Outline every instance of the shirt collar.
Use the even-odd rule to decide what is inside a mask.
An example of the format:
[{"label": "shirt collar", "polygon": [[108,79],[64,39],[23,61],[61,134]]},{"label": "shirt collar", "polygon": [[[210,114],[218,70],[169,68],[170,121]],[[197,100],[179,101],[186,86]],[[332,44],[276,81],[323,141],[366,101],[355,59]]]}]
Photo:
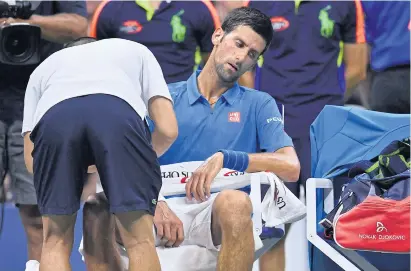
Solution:
[{"label": "shirt collar", "polygon": [[[199,100],[202,96],[199,91],[198,89],[197,78],[201,71],[202,70],[196,70],[190,77],[187,81],[188,92],[188,96],[189,104],[192,105]],[[237,82],[236,82],[234,86],[226,91],[222,96],[228,104],[232,105],[240,95],[241,91],[239,86]]]},{"label": "shirt collar", "polygon": [[[146,16],[148,21],[150,21],[152,18],[155,12],[155,9],[150,6],[147,0],[135,0],[136,4],[142,8],[146,11]],[[166,2],[168,4],[172,3],[171,2],[171,0],[166,0],[162,2]],[[162,4],[160,4],[159,9],[161,5]]]}]

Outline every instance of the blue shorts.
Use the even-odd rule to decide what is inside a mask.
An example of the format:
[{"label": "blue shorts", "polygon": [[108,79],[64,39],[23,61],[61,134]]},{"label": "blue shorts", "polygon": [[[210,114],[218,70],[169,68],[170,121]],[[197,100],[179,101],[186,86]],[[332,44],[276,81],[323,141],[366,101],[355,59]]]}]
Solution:
[{"label": "blue shorts", "polygon": [[156,155],[151,145],[151,136],[145,121],[138,115],[128,103],[114,96],[101,94],[93,94],[62,101],[47,111],[31,133],[31,139],[34,144],[33,157],[34,183],[37,195],[39,208],[42,215],[68,215],[77,212],[80,207],[80,200],[88,166],[95,164],[98,170],[103,188],[108,199],[111,213],[116,213],[140,210],[144,210],[153,215],[155,210],[155,206],[162,183],[160,167]]}]

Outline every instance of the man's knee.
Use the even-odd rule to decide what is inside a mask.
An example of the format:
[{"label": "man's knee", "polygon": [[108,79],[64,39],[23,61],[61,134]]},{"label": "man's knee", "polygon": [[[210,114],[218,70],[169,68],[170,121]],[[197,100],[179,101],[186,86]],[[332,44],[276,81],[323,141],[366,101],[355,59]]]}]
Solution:
[{"label": "man's knee", "polygon": [[44,215],[43,218],[43,237],[43,241],[47,243],[54,243],[58,241],[64,240],[70,242],[64,242],[64,246],[70,245],[74,237],[74,228],[76,220],[77,214],[78,213],[74,213],[69,215]]},{"label": "man's knee", "polygon": [[234,190],[227,190],[219,193],[215,200],[213,207],[213,212],[216,216],[217,220],[221,227],[227,226],[240,225],[242,221],[251,221],[252,208],[252,204],[250,198],[246,193],[240,191]]},{"label": "man's knee", "polygon": [[22,223],[26,226],[30,226],[41,229],[42,227],[42,218],[39,210],[38,205],[27,205],[19,204],[18,206],[20,217],[21,215]]},{"label": "man's knee", "polygon": [[22,222],[27,236],[27,240],[31,248],[32,247],[37,246],[41,246],[43,241],[43,225],[42,218],[37,205],[19,205],[19,211]]}]

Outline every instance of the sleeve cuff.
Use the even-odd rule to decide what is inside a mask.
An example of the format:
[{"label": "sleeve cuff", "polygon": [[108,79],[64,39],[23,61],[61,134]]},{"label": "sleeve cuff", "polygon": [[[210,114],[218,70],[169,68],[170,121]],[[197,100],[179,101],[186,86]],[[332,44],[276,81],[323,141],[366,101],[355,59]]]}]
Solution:
[{"label": "sleeve cuff", "polygon": [[160,193],[159,192],[158,198],[158,202],[162,201],[166,201],[165,197]]}]

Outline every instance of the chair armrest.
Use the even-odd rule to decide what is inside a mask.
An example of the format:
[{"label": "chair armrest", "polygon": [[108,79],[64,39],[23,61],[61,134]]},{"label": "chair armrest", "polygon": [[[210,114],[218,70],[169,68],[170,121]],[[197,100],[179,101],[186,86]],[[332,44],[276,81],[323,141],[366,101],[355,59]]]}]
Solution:
[{"label": "chair armrest", "polygon": [[[307,217],[307,239],[316,247],[329,257],[336,263],[345,270],[355,271],[359,271],[361,270],[331,246],[319,236],[317,234],[317,188],[324,189],[325,197],[324,204],[330,211],[334,206],[333,184],[331,180],[322,178],[309,178],[306,183],[306,195]],[[324,211],[326,211],[324,207]]]},{"label": "chair armrest", "polygon": [[311,235],[317,235],[317,192],[317,188],[325,189],[324,194],[325,192],[325,196],[324,207],[325,205],[324,211],[330,211],[334,206],[333,184],[331,180],[322,178],[311,178],[307,180],[306,187],[306,194],[307,216],[307,233]]}]

